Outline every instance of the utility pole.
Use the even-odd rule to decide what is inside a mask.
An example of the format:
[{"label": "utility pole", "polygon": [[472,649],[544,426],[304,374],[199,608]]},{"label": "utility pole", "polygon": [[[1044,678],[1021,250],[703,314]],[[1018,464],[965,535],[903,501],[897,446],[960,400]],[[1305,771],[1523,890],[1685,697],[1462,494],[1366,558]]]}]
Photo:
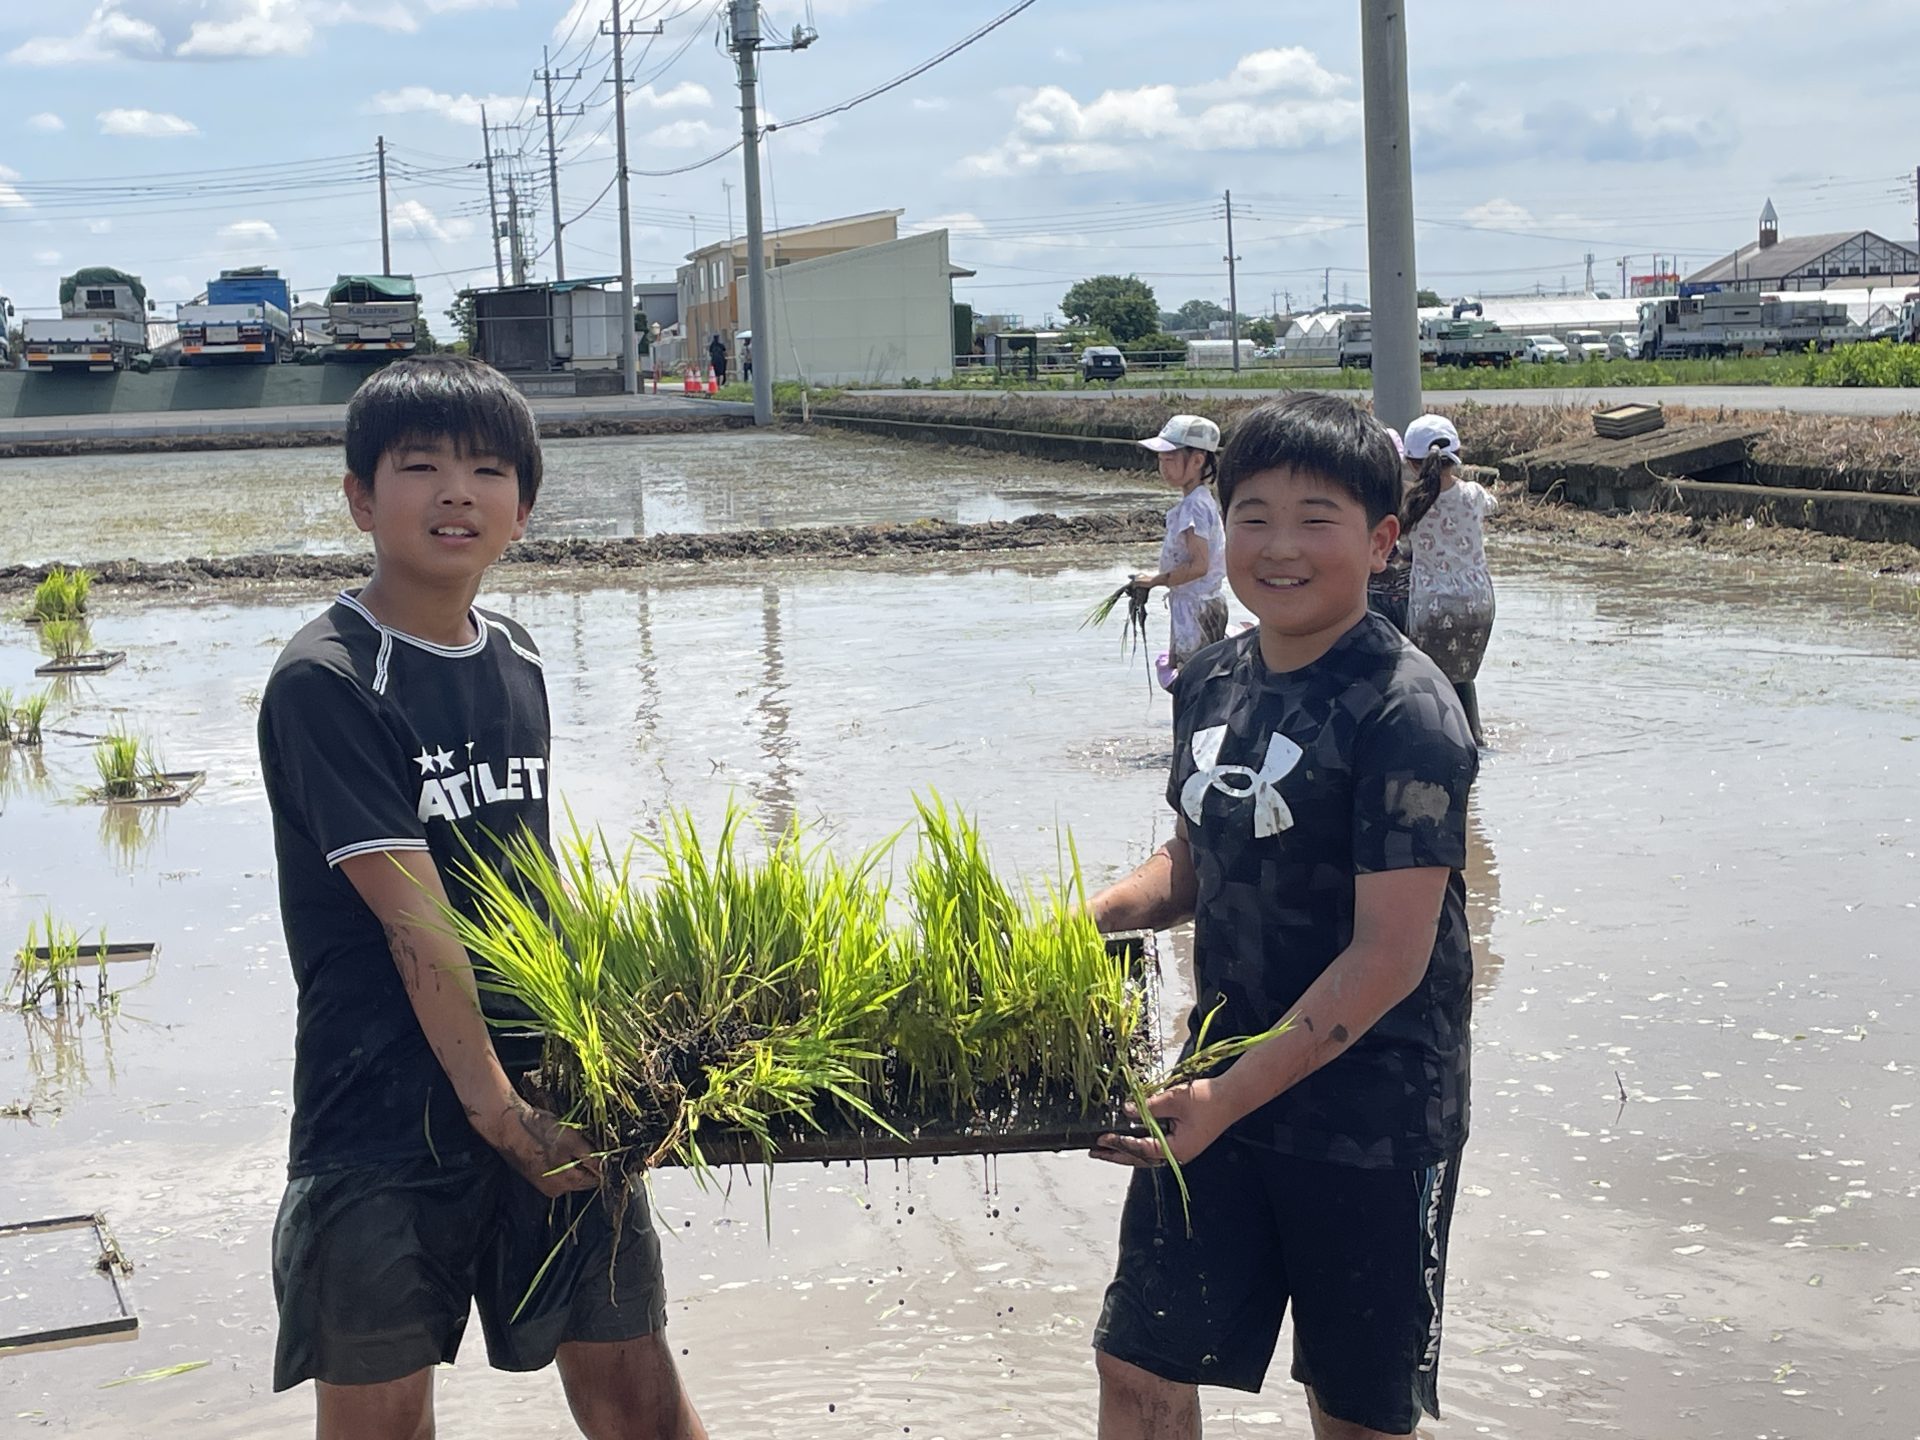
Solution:
[{"label": "utility pole", "polygon": [[[560,192],[557,171],[557,148],[555,140],[554,122],[558,114],[583,114],[584,106],[558,113],[554,108],[551,85],[555,78],[550,69],[550,59],[547,48],[543,46],[543,64],[540,74],[543,83],[545,96],[544,117],[546,121],[550,196],[553,222],[553,246],[556,280],[565,280]],[[556,77],[577,79],[582,77],[580,71],[571,77]]]},{"label": "utility pole", "polygon": [[625,97],[624,46],[625,33],[621,15],[621,0],[611,0],[611,32],[614,66],[616,151],[622,302],[619,328],[622,334],[621,372],[623,394],[635,394],[637,382],[637,355],[634,328],[633,278]]},{"label": "utility pole", "polygon": [[481,111],[483,138],[483,149],[488,185],[490,232],[492,239],[497,285],[505,286],[505,276],[500,245],[500,231],[494,175],[491,133],[483,104]]},{"label": "utility pole", "polygon": [[1592,252],[1587,252],[1585,256],[1585,288],[1587,292],[1592,292],[1595,288],[1594,266],[1595,258]]},{"label": "utility pole", "polygon": [[[1920,245],[1920,167],[1916,167],[1915,175],[1916,191],[1916,235],[1917,245]],[[1920,279],[1920,275],[1915,278]]]},{"label": "utility pole", "polygon": [[1234,251],[1233,240],[1231,189],[1224,191],[1227,244],[1226,260],[1229,273],[1229,334],[1232,347],[1232,370],[1237,373],[1241,367],[1239,345],[1239,313],[1237,307],[1237,256]]},{"label": "utility pole", "polygon": [[1622,300],[1628,299],[1628,278],[1627,273],[1628,259],[1624,255],[1619,261],[1620,271],[1620,284],[1619,295]]},{"label": "utility pole", "polygon": [[1326,267],[1323,271],[1323,310],[1330,306],[1330,267]]},{"label": "utility pole", "polygon": [[509,248],[513,283],[517,286],[526,284],[526,266],[520,228],[517,188],[512,177],[508,176]]},{"label": "utility pole", "polygon": [[384,136],[379,136],[377,140],[381,221],[382,275],[392,274],[389,239],[388,198]]},{"label": "utility pole", "polygon": [[726,198],[728,221],[727,239],[729,243],[734,237],[734,226],[731,194],[734,184],[729,180],[723,179],[720,183]]},{"label": "utility pole", "polygon": [[769,425],[772,420],[772,377],[776,363],[776,352],[768,322],[760,184],[759,141],[760,132],[757,109],[757,54],[761,40],[759,0],[731,0],[731,46],[737,59],[744,160],[744,185],[750,325],[757,351],[752,393],[755,426]]},{"label": "utility pole", "polygon": [[1420,412],[1421,400],[1417,322],[1414,225],[1404,0],[1361,0],[1362,53],[1374,411],[1380,423],[1401,429]]}]

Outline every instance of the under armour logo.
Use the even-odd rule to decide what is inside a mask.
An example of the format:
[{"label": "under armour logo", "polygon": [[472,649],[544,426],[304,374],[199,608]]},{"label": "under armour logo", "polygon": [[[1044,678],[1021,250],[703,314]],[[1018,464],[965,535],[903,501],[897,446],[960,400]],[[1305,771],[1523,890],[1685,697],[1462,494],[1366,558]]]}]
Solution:
[{"label": "under armour logo", "polygon": [[1267,838],[1293,826],[1293,816],[1274,784],[1293,770],[1303,753],[1300,747],[1282,734],[1275,733],[1269,740],[1265,760],[1258,771],[1244,765],[1221,765],[1216,762],[1228,727],[1221,725],[1196,732],[1191,739],[1191,750],[1198,769],[1183,786],[1180,806],[1192,824],[1201,825],[1204,797],[1211,788],[1233,797],[1252,795],[1254,801],[1253,836]]}]

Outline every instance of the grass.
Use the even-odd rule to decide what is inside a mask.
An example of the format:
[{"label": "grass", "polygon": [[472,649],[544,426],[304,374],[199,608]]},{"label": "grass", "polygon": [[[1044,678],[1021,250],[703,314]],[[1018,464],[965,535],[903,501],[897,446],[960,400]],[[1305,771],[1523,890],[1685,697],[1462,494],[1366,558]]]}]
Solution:
[{"label": "grass", "polygon": [[11,692],[0,690],[0,730],[5,730],[10,723],[13,743],[35,747],[42,743],[44,720],[52,700],[52,689],[43,689],[14,702]]},{"label": "grass", "polygon": [[146,743],[138,737],[123,730],[116,729],[100,739],[95,745],[94,758],[101,784],[92,794],[93,798],[110,801],[131,799],[165,790],[168,784],[158,763]]},{"label": "grass", "polygon": [[[573,833],[551,857],[527,836],[508,843],[507,874],[474,864],[466,871],[478,902],[472,917],[446,910],[448,925],[478,960],[481,985],[525,1002],[548,1037],[538,1086],[629,1186],[652,1164],[710,1168],[703,1144],[746,1137],[763,1160],[810,1134],[905,1132],[924,1126],[1108,1124],[1167,1080],[1154,1069],[1142,981],[1106,945],[1087,911],[1081,874],[1069,841],[1051,882],[1018,889],[994,871],[975,823],[935,800],[919,802],[917,837],[897,902],[884,873],[902,835],[849,860],[835,856],[798,826],[766,836],[733,807],[710,838],[683,814],[670,814],[659,837],[615,853],[603,838]],[[1209,1066],[1231,1056],[1217,1047],[1198,1061]]]},{"label": "grass", "polygon": [[70,569],[55,565],[34,589],[31,606],[31,617],[42,622],[78,619],[85,614],[93,578],[90,572],[80,568]]},{"label": "grass", "polygon": [[[57,1010],[78,1003],[85,987],[81,974],[83,949],[77,930],[56,921],[49,912],[41,925],[30,921],[26,940],[15,956],[15,966],[7,991],[12,1003],[22,1010],[41,1009],[49,1000]],[[108,1003],[107,974],[107,943],[103,933],[94,962],[98,999],[101,1005]],[[46,958],[35,954],[40,947],[48,951]]]},{"label": "grass", "polygon": [[92,642],[89,629],[83,619],[56,619],[44,622],[41,627],[41,636],[44,647],[56,662],[71,663],[77,656],[87,652]]}]

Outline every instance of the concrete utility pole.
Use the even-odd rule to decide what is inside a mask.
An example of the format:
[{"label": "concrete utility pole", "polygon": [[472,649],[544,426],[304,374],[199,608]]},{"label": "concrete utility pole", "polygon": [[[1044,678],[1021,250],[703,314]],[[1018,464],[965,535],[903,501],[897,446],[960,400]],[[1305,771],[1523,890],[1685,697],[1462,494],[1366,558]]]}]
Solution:
[{"label": "concrete utility pole", "polygon": [[1362,45],[1374,413],[1382,423],[1402,430],[1421,410],[1415,267],[1415,248],[1404,0],[1361,0]]},{"label": "concrete utility pole", "polygon": [[481,106],[483,149],[488,185],[490,232],[492,239],[497,285],[505,286],[505,275],[500,244],[500,231],[494,175],[491,133],[487,120],[485,107]]},{"label": "concrete utility pole", "polygon": [[1227,245],[1226,259],[1229,275],[1229,332],[1232,349],[1232,370],[1237,373],[1241,367],[1239,345],[1239,314],[1237,306],[1237,256],[1234,250],[1231,195],[1230,189],[1224,192]]},{"label": "concrete utility pole", "polygon": [[377,142],[381,223],[382,275],[392,274],[389,239],[388,198],[384,136],[379,136]]},{"label": "concrete utility pole", "polygon": [[526,284],[526,267],[520,227],[517,188],[511,175],[508,180],[509,244],[513,282],[516,286]]},{"label": "concrete utility pole", "polygon": [[764,426],[772,422],[772,381],[776,355],[768,314],[760,185],[759,140],[760,133],[757,106],[757,54],[762,38],[758,0],[731,0],[731,46],[737,59],[744,158],[744,187],[750,326],[757,355],[752,386],[755,425]]},{"label": "concrete utility pole", "polygon": [[611,26],[614,66],[616,149],[622,297],[620,328],[623,334],[621,368],[623,393],[635,394],[637,381],[637,358],[633,319],[634,307],[629,185],[628,178],[624,64],[623,49],[624,34],[621,15],[621,0],[611,0]]},{"label": "concrete utility pole", "polygon": [[[553,224],[553,248],[556,280],[565,279],[560,191],[557,172],[557,149],[553,122],[559,114],[583,114],[584,106],[558,113],[554,108],[551,85],[555,77],[551,71],[548,49],[543,46],[543,64],[540,74],[544,88],[550,194]],[[581,72],[576,72],[574,76],[557,78],[581,79]]]},{"label": "concrete utility pole", "polygon": [[1916,234],[1917,246],[1920,246],[1920,167],[1916,167],[1915,175],[1916,191]]}]

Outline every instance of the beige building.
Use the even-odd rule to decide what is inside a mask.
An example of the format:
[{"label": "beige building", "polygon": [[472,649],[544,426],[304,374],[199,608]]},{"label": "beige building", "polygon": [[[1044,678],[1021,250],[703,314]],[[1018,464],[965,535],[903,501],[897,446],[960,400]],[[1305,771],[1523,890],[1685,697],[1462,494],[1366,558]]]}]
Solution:
[{"label": "beige building", "polygon": [[[747,327],[747,241],[742,237],[706,246],[689,253],[687,262],[676,274],[686,355],[689,363],[703,363],[711,337],[718,333],[728,345],[730,368],[737,374],[736,332]],[[763,241],[768,268],[779,268],[896,240],[902,210],[893,208],[765,233]]]}]

